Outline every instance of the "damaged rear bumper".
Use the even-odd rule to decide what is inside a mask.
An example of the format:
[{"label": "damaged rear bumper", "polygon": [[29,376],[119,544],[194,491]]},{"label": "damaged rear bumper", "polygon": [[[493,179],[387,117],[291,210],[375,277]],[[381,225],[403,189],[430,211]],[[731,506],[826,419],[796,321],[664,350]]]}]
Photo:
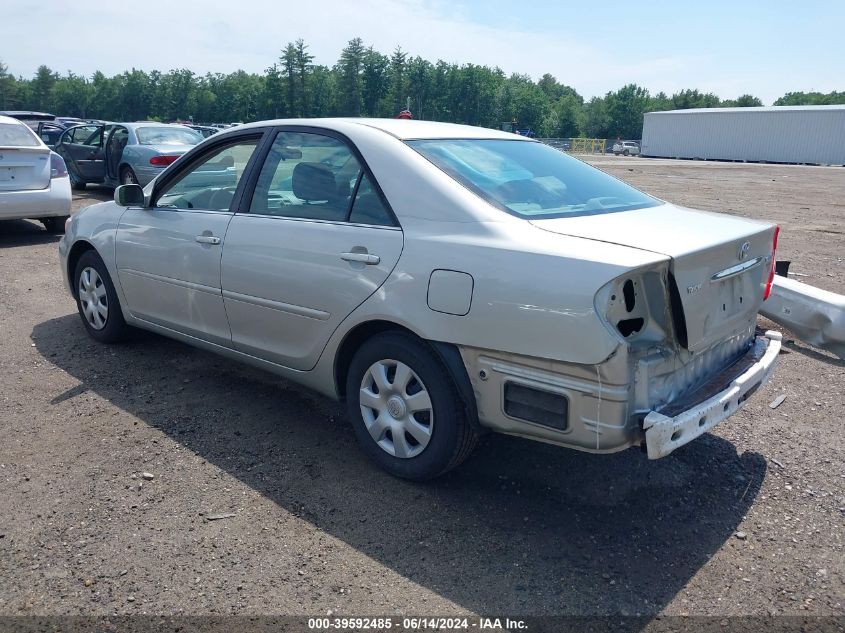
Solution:
[{"label": "damaged rear bumper", "polygon": [[785,277],[775,276],[771,295],[760,309],[760,314],[785,327],[793,332],[802,340],[817,347],[828,350],[840,358],[845,360],[845,296],[823,290]]},{"label": "damaged rear bumper", "polygon": [[698,437],[732,415],[752,393],[771,377],[781,348],[781,333],[769,331],[762,336],[758,336],[749,351],[729,367],[687,397],[671,404],[659,411],[652,411],[644,418],[645,443],[649,459],[661,458]]}]

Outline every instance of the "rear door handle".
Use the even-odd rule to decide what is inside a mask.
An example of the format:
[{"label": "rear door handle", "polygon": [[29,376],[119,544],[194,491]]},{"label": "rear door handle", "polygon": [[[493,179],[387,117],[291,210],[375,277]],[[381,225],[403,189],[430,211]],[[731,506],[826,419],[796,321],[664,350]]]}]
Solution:
[{"label": "rear door handle", "polygon": [[221,239],[218,237],[207,235],[197,235],[195,238],[196,242],[203,244],[219,245],[221,243]]},{"label": "rear door handle", "polygon": [[341,259],[346,261],[363,263],[369,265],[377,265],[381,262],[379,256],[367,253],[351,252],[345,252],[341,254]]}]

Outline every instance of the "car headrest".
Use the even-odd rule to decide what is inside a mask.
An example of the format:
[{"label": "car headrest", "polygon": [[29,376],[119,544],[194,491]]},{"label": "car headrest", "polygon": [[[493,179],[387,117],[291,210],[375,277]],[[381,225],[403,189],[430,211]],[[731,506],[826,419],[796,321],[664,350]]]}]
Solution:
[{"label": "car headrest", "polygon": [[302,162],[296,165],[292,174],[292,187],[294,195],[298,198],[306,201],[327,200],[336,196],[337,184],[333,172],[326,166],[320,163]]}]

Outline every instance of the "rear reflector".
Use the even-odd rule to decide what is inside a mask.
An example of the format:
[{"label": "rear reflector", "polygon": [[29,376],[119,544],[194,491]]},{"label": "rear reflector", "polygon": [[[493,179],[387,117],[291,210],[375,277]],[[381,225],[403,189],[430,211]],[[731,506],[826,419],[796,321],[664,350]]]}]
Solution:
[{"label": "rear reflector", "polygon": [[776,270],[776,263],[775,259],[778,242],[779,232],[779,226],[776,226],[773,237],[773,244],[771,258],[771,265],[767,283],[765,287],[763,299],[764,300],[768,299],[772,290],[772,286]]},{"label": "rear reflector", "polygon": [[68,173],[66,165],[63,159],[60,155],[51,152],[50,157],[51,179],[60,178],[68,176]]},{"label": "rear reflector", "polygon": [[568,399],[565,395],[535,389],[524,385],[509,382],[504,385],[504,405],[505,413],[511,417],[520,419],[564,431],[568,425]]},{"label": "rear reflector", "polygon": [[177,155],[160,155],[152,157],[149,161],[152,166],[162,167],[167,166],[171,164],[180,157]]}]

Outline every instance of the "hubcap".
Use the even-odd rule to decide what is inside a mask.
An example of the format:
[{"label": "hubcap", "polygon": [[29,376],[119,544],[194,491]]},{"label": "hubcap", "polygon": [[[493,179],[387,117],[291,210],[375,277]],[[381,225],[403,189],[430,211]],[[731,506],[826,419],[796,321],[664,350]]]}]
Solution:
[{"label": "hubcap", "polygon": [[433,411],[430,397],[423,383],[410,367],[399,361],[386,359],[375,363],[365,372],[360,389],[360,408],[365,425],[372,438],[382,450],[397,458],[411,458],[420,454],[430,442],[433,429]]},{"label": "hubcap", "polygon": [[102,279],[94,268],[86,267],[79,276],[78,295],[84,318],[93,329],[100,330],[105,327],[108,316],[108,300],[105,286]]}]

